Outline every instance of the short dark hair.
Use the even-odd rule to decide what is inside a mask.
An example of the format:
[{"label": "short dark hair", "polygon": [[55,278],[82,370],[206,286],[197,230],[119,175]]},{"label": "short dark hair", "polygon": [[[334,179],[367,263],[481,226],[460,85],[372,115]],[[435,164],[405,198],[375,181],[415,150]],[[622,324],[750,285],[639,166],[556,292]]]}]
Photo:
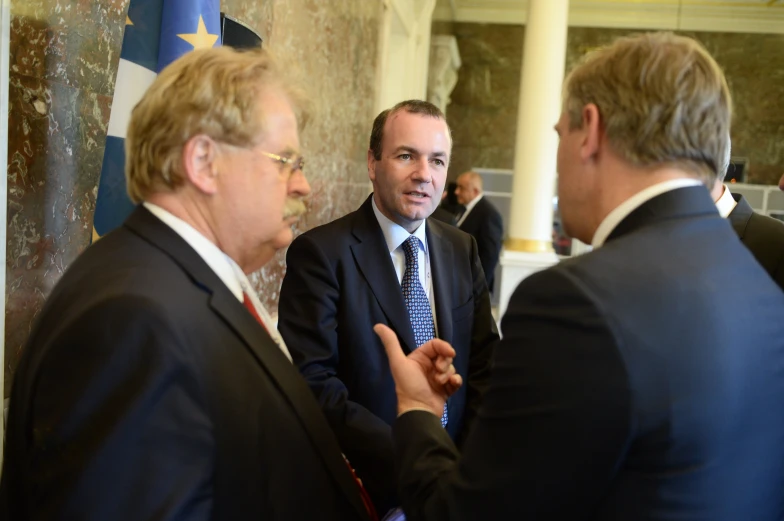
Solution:
[{"label": "short dark hair", "polygon": [[[380,161],[382,152],[382,145],[384,129],[385,124],[389,116],[403,110],[412,114],[418,114],[446,121],[445,115],[438,107],[429,102],[422,100],[413,99],[400,102],[393,107],[383,111],[375,118],[370,137],[369,147],[372,152],[375,159]],[[451,132],[447,123],[447,131],[451,136]]]}]

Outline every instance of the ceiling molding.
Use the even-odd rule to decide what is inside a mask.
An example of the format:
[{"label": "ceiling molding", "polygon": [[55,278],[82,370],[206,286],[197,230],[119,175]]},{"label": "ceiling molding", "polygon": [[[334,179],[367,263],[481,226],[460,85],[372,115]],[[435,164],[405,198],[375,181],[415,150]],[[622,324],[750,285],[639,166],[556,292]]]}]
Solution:
[{"label": "ceiling molding", "polygon": [[[744,2],[702,1],[685,1],[682,6],[677,0],[661,1],[625,2],[621,0],[572,0],[570,4],[569,25],[579,27],[595,27],[641,29],[784,34],[784,4],[767,5],[767,0],[748,0]],[[464,22],[509,24],[525,24],[528,0],[457,0],[452,3],[439,0],[433,14],[433,20]]]}]

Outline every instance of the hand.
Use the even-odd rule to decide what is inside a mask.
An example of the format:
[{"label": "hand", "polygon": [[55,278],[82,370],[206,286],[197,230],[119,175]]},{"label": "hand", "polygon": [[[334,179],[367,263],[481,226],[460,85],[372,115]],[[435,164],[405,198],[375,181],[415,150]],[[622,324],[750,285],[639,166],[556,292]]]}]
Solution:
[{"label": "hand", "polygon": [[374,329],[384,345],[388,357],[392,374],[395,381],[398,401],[398,413],[402,414],[413,409],[424,409],[430,411],[436,416],[441,417],[446,399],[458,390],[462,384],[462,378],[456,371],[452,363],[455,353],[451,345],[440,339],[430,340],[405,357],[397,337],[389,327],[378,323]]}]

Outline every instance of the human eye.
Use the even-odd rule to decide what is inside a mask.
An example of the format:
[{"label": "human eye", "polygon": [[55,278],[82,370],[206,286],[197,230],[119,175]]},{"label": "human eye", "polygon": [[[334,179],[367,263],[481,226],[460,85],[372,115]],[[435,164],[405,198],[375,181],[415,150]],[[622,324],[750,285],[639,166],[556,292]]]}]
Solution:
[{"label": "human eye", "polygon": [[445,164],[443,160],[437,158],[433,160],[433,164],[434,163],[438,166],[445,166]]},{"label": "human eye", "polygon": [[406,161],[412,159],[412,155],[409,153],[405,153],[398,155],[398,159],[400,159]]}]

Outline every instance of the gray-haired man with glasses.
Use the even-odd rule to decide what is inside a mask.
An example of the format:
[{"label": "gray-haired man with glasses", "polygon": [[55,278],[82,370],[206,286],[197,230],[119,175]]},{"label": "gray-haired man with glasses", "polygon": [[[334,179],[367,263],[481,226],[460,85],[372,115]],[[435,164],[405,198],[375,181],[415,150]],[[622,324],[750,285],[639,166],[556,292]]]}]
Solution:
[{"label": "gray-haired man with glasses", "polygon": [[26,346],[12,389],[0,499],[0,520],[73,519],[88,521],[188,520],[293,520],[372,521],[376,518],[366,494],[344,459],[341,448],[261,303],[245,275],[259,269],[292,240],[291,227],[305,208],[301,200],[310,191],[299,152],[298,119],[299,95],[265,51],[240,53],[223,47],[190,52],[163,70],[133,111],[127,135],[127,183],[131,198],[140,205],[122,226],[100,239],[73,263],[50,295]]}]

